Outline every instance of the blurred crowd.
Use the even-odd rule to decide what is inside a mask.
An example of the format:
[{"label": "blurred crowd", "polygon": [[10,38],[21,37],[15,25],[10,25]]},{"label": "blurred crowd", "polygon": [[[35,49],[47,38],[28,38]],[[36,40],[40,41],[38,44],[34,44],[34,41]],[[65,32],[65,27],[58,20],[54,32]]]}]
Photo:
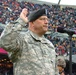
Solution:
[{"label": "blurred crowd", "polygon": [[[52,34],[56,32],[57,32],[57,27],[60,26],[68,28],[66,29],[71,29],[76,30],[76,9],[71,7],[65,7],[65,8],[61,6],[57,5],[49,5],[51,6],[44,4],[42,5],[29,2],[23,1],[19,2],[16,0],[0,0],[0,24],[8,25],[7,24],[7,23],[12,22],[18,19],[19,16],[21,11],[22,11],[23,8],[27,8],[29,11],[29,13],[34,10],[40,9],[43,8],[47,8],[48,10],[49,22],[49,27],[48,25],[49,30],[53,33]],[[49,39],[54,45],[56,49],[56,51],[58,55],[62,55],[66,56],[69,55],[70,47],[70,43],[69,38],[66,38],[66,37],[62,39],[63,38],[58,37],[54,37],[54,39],[51,34],[48,34],[44,36]],[[76,54],[76,40],[72,40],[72,54]],[[0,29],[0,35],[1,33],[2,29],[1,31]],[[76,75],[76,70],[75,73]]]},{"label": "blurred crowd", "polygon": [[[53,33],[56,32],[57,32],[57,27],[59,26],[66,27],[67,29],[71,28],[75,30],[76,30],[76,10],[75,8],[67,7],[64,8],[58,5],[49,5],[51,6],[44,4],[42,5],[29,2],[23,1],[19,2],[16,0],[0,0],[0,23],[3,24],[7,25],[7,23],[12,22],[18,19],[19,16],[21,11],[22,11],[23,8],[27,8],[29,11],[29,13],[34,10],[40,9],[43,8],[47,8],[48,10],[49,15],[48,13],[49,19],[49,27],[48,25],[49,31],[50,29]],[[64,40],[62,40],[58,37],[53,38],[49,35],[46,37],[51,41],[52,41],[56,48],[56,53],[57,51],[58,55],[67,55],[69,54],[70,44],[69,39],[64,38]],[[76,42],[74,39],[72,42],[72,50],[73,54],[76,54]]]}]

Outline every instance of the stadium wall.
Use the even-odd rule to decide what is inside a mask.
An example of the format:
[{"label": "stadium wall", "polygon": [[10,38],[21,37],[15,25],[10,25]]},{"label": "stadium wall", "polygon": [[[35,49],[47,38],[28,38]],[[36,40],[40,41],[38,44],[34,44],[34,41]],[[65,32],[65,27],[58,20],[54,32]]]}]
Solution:
[{"label": "stadium wall", "polygon": [[[58,5],[55,3],[43,2],[44,1],[34,0],[16,0],[20,2],[23,1],[34,3],[40,4],[43,5],[41,4],[46,4],[51,6],[52,5]],[[76,6],[74,5],[59,5],[63,8],[68,7],[76,8]]]},{"label": "stadium wall", "polygon": [[55,4],[47,2],[40,1],[36,0],[16,0],[20,2],[23,1],[34,3],[41,4],[42,6],[42,4],[53,5],[51,4],[55,5]]}]

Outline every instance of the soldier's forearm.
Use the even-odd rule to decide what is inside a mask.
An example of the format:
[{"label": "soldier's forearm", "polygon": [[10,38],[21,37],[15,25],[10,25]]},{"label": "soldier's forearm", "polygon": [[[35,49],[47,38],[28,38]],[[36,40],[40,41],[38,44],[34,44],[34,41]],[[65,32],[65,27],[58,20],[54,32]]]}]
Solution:
[{"label": "soldier's forearm", "polygon": [[24,28],[25,22],[23,21],[19,18],[16,22],[12,23],[9,23],[5,28],[2,34],[1,35],[0,40],[0,44],[3,48],[3,46],[8,48],[9,47],[13,47],[11,46],[16,47],[16,44],[18,46],[17,40],[18,41],[20,40],[16,39],[20,37],[18,36],[22,30],[23,26]]}]

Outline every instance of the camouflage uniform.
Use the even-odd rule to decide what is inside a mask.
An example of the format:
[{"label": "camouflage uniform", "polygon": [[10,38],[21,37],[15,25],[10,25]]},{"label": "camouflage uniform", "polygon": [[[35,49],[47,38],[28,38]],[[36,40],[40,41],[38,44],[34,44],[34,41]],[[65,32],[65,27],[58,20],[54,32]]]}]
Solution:
[{"label": "camouflage uniform", "polygon": [[25,23],[20,19],[18,19],[16,23],[17,24],[12,24],[10,25],[9,23],[3,32],[0,39],[0,46],[6,49],[7,51],[12,52],[12,56],[15,58],[14,67],[14,75],[55,75],[55,49],[52,43],[45,38],[43,37],[45,36],[40,37],[33,33],[29,30],[25,32],[22,31],[23,26],[24,28]]}]

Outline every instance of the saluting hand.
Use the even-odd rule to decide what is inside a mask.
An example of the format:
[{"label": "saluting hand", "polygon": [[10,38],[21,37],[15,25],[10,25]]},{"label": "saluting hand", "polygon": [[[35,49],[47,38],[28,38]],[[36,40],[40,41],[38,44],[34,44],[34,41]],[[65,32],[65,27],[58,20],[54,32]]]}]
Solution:
[{"label": "saluting hand", "polygon": [[29,10],[25,8],[21,10],[23,11],[20,13],[20,17],[24,22],[28,22],[28,16],[27,18],[28,11]]}]

